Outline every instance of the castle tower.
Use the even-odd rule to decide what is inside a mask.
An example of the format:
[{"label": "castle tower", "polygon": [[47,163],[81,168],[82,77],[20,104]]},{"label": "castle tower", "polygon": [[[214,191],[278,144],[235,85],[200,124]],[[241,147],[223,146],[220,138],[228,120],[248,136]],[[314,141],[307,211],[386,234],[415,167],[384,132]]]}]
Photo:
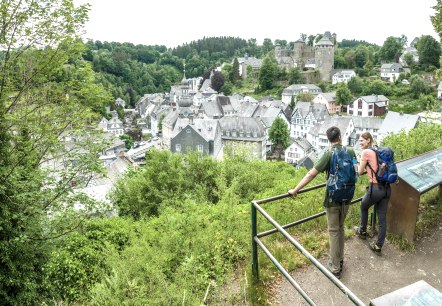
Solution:
[{"label": "castle tower", "polygon": [[324,81],[328,81],[331,80],[331,73],[334,68],[334,43],[330,40],[331,36],[329,32],[326,32],[323,37],[319,40],[315,46],[315,65],[317,70],[319,71],[320,79]]},{"label": "castle tower", "polygon": [[305,47],[305,43],[303,40],[299,39],[294,43],[293,58],[294,62],[296,66],[302,69],[303,63],[303,55]]}]

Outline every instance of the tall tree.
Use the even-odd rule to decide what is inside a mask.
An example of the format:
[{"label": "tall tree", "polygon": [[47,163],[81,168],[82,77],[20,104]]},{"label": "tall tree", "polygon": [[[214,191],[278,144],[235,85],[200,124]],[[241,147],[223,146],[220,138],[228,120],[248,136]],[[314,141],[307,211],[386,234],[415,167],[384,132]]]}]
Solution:
[{"label": "tall tree", "polygon": [[301,75],[299,68],[290,68],[289,72],[288,73],[289,80],[289,84],[300,84],[304,83],[304,79]]},{"label": "tall tree", "polygon": [[232,69],[230,73],[230,81],[234,84],[241,79],[241,77],[239,71],[240,68],[239,63],[237,58],[235,56],[235,58],[233,62]]},{"label": "tall tree", "polygon": [[[100,150],[95,143],[96,138],[86,132],[88,122],[95,122],[88,103],[93,103],[98,110],[103,106],[103,101],[110,98],[101,87],[94,84],[94,78],[90,65],[82,60],[83,47],[78,34],[87,19],[88,6],[75,7],[72,0],[43,0],[39,1],[25,0],[2,1],[0,8],[0,50],[1,55],[0,70],[0,260],[0,300],[7,305],[26,305],[38,303],[44,271],[42,267],[47,257],[51,239],[71,230],[84,218],[72,208],[77,203],[87,204],[85,196],[72,190],[72,185],[85,186],[92,173],[100,169],[96,156]],[[69,146],[64,142],[67,138],[80,140]],[[69,218],[70,213],[77,218]]]},{"label": "tall tree", "polygon": [[225,79],[224,75],[220,72],[218,71],[214,71],[212,76],[211,79],[212,88],[216,91],[219,92],[223,85],[224,85]]},{"label": "tall tree", "polygon": [[349,103],[353,98],[350,89],[349,90],[346,83],[339,83],[338,87],[336,91],[336,103],[340,105],[348,105]]},{"label": "tall tree", "polygon": [[267,90],[273,88],[273,85],[278,73],[278,68],[276,60],[273,56],[266,56],[260,69],[258,80],[262,91]]},{"label": "tall tree", "polygon": [[439,67],[439,61],[441,54],[441,48],[439,43],[430,35],[424,35],[419,38],[416,48],[418,52],[419,56],[419,64],[425,66],[430,66]]},{"label": "tall tree", "polygon": [[274,47],[272,40],[270,38],[266,38],[263,40],[262,49],[263,55],[267,55],[268,52],[273,51]]},{"label": "tall tree", "polygon": [[398,58],[402,51],[403,47],[403,42],[401,38],[390,36],[385,40],[383,45],[379,51],[378,55],[380,60],[383,61],[390,62],[394,61]]},{"label": "tall tree", "polygon": [[269,138],[272,142],[272,145],[274,149],[280,146],[283,150],[289,146],[289,139],[290,133],[289,128],[287,124],[283,119],[278,117],[274,121],[269,131]]}]

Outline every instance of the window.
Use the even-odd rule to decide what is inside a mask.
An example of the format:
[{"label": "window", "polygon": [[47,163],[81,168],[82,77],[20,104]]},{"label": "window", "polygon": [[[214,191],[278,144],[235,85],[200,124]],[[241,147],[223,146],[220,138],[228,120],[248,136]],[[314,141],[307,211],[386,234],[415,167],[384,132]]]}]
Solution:
[{"label": "window", "polygon": [[203,152],[203,146],[204,145],[200,144],[198,146],[198,152]]},{"label": "window", "polygon": [[358,116],[362,116],[362,111],[358,111]]},{"label": "window", "polygon": [[189,133],[190,135],[191,131],[190,129],[186,129],[186,133]]},{"label": "window", "polygon": [[176,152],[181,152],[181,144],[176,144],[175,149]]}]

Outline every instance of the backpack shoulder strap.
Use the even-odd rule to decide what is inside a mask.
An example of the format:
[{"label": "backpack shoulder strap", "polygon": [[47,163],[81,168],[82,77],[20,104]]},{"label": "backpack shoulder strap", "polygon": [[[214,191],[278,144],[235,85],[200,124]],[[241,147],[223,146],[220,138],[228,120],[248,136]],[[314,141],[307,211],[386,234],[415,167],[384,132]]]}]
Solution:
[{"label": "backpack shoulder strap", "polygon": [[336,160],[336,166],[337,164],[336,158],[337,160],[338,151],[337,153],[337,148],[333,147],[335,148],[330,148],[332,149],[328,151],[331,152],[330,161],[329,159],[330,166],[329,164],[329,169],[327,177],[329,177],[331,173],[335,174],[336,172],[334,168],[333,170],[333,166],[335,163]]}]

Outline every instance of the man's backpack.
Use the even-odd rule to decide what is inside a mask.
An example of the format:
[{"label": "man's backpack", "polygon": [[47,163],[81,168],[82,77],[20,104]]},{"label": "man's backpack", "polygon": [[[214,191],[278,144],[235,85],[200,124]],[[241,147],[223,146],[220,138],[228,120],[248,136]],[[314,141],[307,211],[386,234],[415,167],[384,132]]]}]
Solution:
[{"label": "man's backpack", "polygon": [[397,167],[394,161],[394,153],[392,149],[388,147],[373,147],[369,149],[374,151],[376,154],[378,166],[377,170],[375,173],[369,163],[366,163],[372,171],[376,176],[376,180],[380,183],[387,184],[396,183],[398,179],[398,174]]},{"label": "man's backpack", "polygon": [[332,152],[330,163],[329,175],[326,184],[326,190],[329,203],[333,202],[337,203],[348,202],[352,199],[355,191],[356,175],[355,169],[353,163],[353,157],[348,152],[344,145],[341,150],[334,148]]}]

